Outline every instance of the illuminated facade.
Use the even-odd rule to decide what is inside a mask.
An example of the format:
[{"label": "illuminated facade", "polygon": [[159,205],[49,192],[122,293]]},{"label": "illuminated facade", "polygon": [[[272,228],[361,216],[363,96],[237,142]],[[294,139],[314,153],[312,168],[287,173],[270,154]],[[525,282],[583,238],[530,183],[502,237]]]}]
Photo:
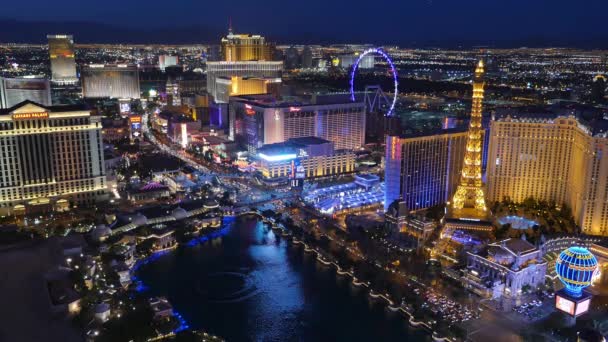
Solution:
[{"label": "illuminated facade", "polygon": [[51,96],[50,83],[47,79],[25,78],[0,78],[0,108],[9,108],[22,102],[28,100],[47,106],[51,106]]},{"label": "illuminated facade", "polygon": [[222,61],[218,62],[207,62],[207,92],[219,103],[227,103],[226,94],[221,93],[218,89],[218,78],[228,78],[232,79],[233,77],[250,78],[267,79],[276,82],[282,78],[283,65],[283,61],[239,61],[235,62]]},{"label": "illuminated facade", "polygon": [[354,172],[355,166],[355,156],[352,151],[340,150],[334,150],[334,144],[326,140],[314,137],[293,138],[284,143],[279,143],[266,145],[259,149],[257,154],[259,167],[257,168],[265,179],[304,179],[333,176]]},{"label": "illuminated facade", "polygon": [[592,295],[583,291],[587,287],[591,286],[598,267],[598,262],[595,256],[586,248],[578,246],[572,246],[562,251],[556,260],[555,267],[557,276],[564,286],[564,288],[556,293],[555,300],[555,308],[565,313],[575,320],[579,316],[585,313],[589,310]]},{"label": "illuminated facade", "polygon": [[556,261],[556,272],[560,281],[564,284],[566,292],[573,297],[580,297],[584,289],[592,284],[592,280],[598,265],[597,259],[589,250],[583,247],[573,246],[561,252]]},{"label": "illuminated facade", "polygon": [[491,125],[487,175],[488,183],[488,201],[502,201],[505,197],[515,202],[520,202],[529,197],[559,204],[567,204],[571,209],[576,222],[587,234],[608,236],[608,157],[608,137],[605,133],[595,133],[573,116],[549,114],[520,114],[507,113],[495,118]]},{"label": "illuminated facade", "polygon": [[74,46],[73,35],[47,35],[49,49],[49,53],[51,65],[51,78],[53,83],[62,84],[73,84],[78,81],[76,68]]},{"label": "illuminated facade", "polygon": [[266,144],[281,143],[293,138],[313,136],[328,140],[334,143],[335,149],[343,149],[352,150],[363,146],[365,134],[365,106],[363,101],[350,102],[349,94],[301,96],[279,99],[271,95],[255,95],[234,97],[230,99],[230,137],[246,146],[250,152],[255,153],[256,149]]},{"label": "illuminated facade", "polygon": [[91,64],[82,68],[82,89],[84,98],[101,98],[140,99],[140,88],[138,67],[134,65],[119,64],[115,65]]},{"label": "illuminated facade", "polygon": [[230,96],[248,95],[257,94],[265,94],[271,92],[273,85],[277,85],[281,83],[281,79],[279,78],[274,79],[266,78],[245,78],[237,76],[231,77],[218,77],[216,80],[216,102],[227,103]]},{"label": "illuminated facade", "polygon": [[2,215],[67,209],[69,202],[84,204],[91,204],[106,197],[106,181],[102,145],[100,117],[92,116],[88,110],[57,106],[47,107],[28,101],[8,109],[0,110],[0,150],[2,154],[0,161],[0,211]]},{"label": "illuminated facade", "polygon": [[486,250],[477,253],[467,252],[467,266],[462,280],[464,287],[484,297],[493,298],[499,298],[503,296],[514,297],[521,295],[526,286],[535,289],[544,284],[548,264],[543,259],[540,250],[523,239],[507,239],[495,243],[489,244]]},{"label": "illuminated facade", "polygon": [[179,66],[179,58],[178,56],[166,55],[160,55],[159,57],[159,61],[158,65],[160,70],[164,72],[167,67],[175,66]]},{"label": "illuminated facade", "polygon": [[485,219],[487,215],[481,170],[482,166],[482,150],[483,142],[482,137],[483,133],[482,124],[482,104],[484,96],[484,79],[483,81],[484,68],[483,61],[480,60],[475,70],[475,74],[473,82],[473,90],[471,116],[469,127],[464,161],[461,173],[460,183],[453,198],[451,205],[451,216],[457,218],[462,218]]},{"label": "illuminated facade", "polygon": [[228,35],[221,40],[221,56],[223,61],[231,62],[252,61],[272,61],[272,47],[268,44],[266,42],[264,37],[259,35],[241,34],[233,34],[231,28]]},{"label": "illuminated facade", "polygon": [[386,184],[385,199],[385,210],[396,200],[402,200],[410,211],[424,209],[447,202],[454,194],[459,181],[465,153],[467,138],[467,132],[459,129],[441,130],[435,134],[418,136],[387,136],[386,143],[385,168],[385,180]]}]

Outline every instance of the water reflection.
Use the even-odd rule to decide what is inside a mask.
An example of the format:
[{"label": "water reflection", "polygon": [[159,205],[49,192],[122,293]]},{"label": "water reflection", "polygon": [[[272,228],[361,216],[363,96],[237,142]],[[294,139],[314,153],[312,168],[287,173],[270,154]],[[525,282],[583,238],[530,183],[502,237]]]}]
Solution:
[{"label": "water reflection", "polygon": [[138,271],[138,276],[146,286],[150,295],[166,295],[193,329],[200,328],[231,341],[392,341],[405,338],[411,341],[429,340],[424,332],[409,330],[406,321],[398,315],[388,313],[383,305],[369,298],[366,292],[352,285],[349,278],[335,274],[334,270],[317,262],[311,254],[304,253],[301,247],[291,246],[254,218],[236,220],[226,234],[194,246],[180,249],[142,266]]}]

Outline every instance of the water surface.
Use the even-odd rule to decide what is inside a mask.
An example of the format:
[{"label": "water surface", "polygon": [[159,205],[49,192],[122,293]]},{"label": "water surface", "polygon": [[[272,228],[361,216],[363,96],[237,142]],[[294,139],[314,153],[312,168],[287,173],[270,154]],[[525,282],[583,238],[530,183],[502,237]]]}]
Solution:
[{"label": "water surface", "polygon": [[337,275],[334,269],[318,263],[313,255],[304,253],[300,247],[291,245],[276,235],[253,216],[228,223],[223,236],[176,250],[141,266],[137,272],[149,295],[162,295],[167,297],[192,329],[201,329],[224,338],[228,341],[394,341],[398,340],[419,341],[430,340],[424,331],[409,329],[407,322],[398,314],[389,312],[384,305],[369,299],[365,290],[352,286],[350,278]]}]

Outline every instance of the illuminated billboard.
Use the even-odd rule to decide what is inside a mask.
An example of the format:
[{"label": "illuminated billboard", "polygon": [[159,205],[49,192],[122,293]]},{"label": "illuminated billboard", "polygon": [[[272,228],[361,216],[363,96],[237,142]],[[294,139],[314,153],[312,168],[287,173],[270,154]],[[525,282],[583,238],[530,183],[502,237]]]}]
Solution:
[{"label": "illuminated billboard", "polygon": [[306,176],[305,169],[303,165],[301,165],[301,163],[299,159],[293,159],[291,163],[291,169],[290,178],[293,179],[304,179]]},{"label": "illuminated billboard", "polygon": [[556,303],[555,305],[557,309],[566,313],[570,315],[574,315],[575,311],[575,306],[576,306],[575,302],[572,301],[566,298],[565,298],[558,295],[556,297]]},{"label": "illuminated billboard", "polygon": [[584,293],[579,297],[575,297],[571,296],[566,290],[561,290],[556,293],[555,302],[555,308],[573,317],[577,317],[586,313],[589,309],[592,296],[588,293]]},{"label": "illuminated billboard", "polygon": [[119,102],[119,109],[121,114],[125,114],[130,112],[131,111],[130,104],[129,102]]},{"label": "illuminated billboard", "polygon": [[589,309],[591,299],[589,298],[579,303],[578,304],[575,311],[575,315],[578,316],[583,314],[587,312]]},{"label": "illuminated billboard", "polygon": [[48,119],[50,113],[46,112],[37,112],[35,113],[16,113],[12,115],[13,120],[19,120],[38,119]]}]

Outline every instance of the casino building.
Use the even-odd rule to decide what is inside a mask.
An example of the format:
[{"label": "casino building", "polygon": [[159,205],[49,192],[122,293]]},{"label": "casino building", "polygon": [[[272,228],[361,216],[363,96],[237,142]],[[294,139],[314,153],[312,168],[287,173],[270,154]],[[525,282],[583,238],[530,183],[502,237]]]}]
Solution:
[{"label": "casino building", "polygon": [[[207,62],[207,91],[214,99],[216,103],[227,103],[230,95],[248,94],[257,93],[250,88],[254,88],[263,89],[253,83],[258,83],[263,82],[262,86],[267,88],[267,84],[277,84],[281,82],[283,67],[283,61],[219,61],[215,62]],[[251,91],[244,91],[243,86],[246,83],[250,83],[247,86]],[[243,82],[249,78],[254,79],[258,79],[258,81]]]},{"label": "casino building", "polygon": [[603,120],[589,124],[579,118],[574,111],[562,113],[538,109],[538,112],[522,112],[518,110],[508,110],[496,114],[491,124],[487,174],[488,184],[488,201],[500,201],[507,198],[515,202],[521,202],[528,197],[560,204],[567,204],[571,209],[576,222],[586,234],[608,236],[608,147],[608,121]]},{"label": "casino building", "polygon": [[334,176],[354,172],[355,164],[355,155],[352,151],[344,150],[334,150],[334,144],[327,140],[315,137],[290,138],[287,142],[266,145],[259,149],[257,154],[258,162],[258,169],[265,180],[279,181],[290,179],[305,179]]},{"label": "casino building", "polygon": [[385,211],[396,200],[402,200],[410,211],[425,209],[449,201],[455,193],[460,177],[466,147],[467,131],[461,128],[454,128],[433,132],[429,134],[413,134],[397,136],[387,136],[386,141],[385,170],[385,181],[387,185],[385,197]]},{"label": "casino building", "polygon": [[0,110],[0,215],[5,215],[67,210],[71,204],[88,205],[107,198],[107,189],[102,148],[101,126],[100,117],[92,116],[89,111],[81,107],[67,106],[45,106],[29,101],[25,101],[10,108]]},{"label": "casino building", "polygon": [[530,290],[536,288],[544,283],[547,270],[547,262],[543,260],[541,250],[523,239],[510,238],[496,243],[489,244],[485,250],[478,252],[467,252],[467,265],[462,278],[463,285],[468,289],[484,297],[495,298],[506,296],[514,297],[522,294],[527,286]]},{"label": "casino building", "polygon": [[118,64],[114,65],[106,64],[91,64],[82,67],[82,90],[84,98],[107,98],[130,99],[140,99],[140,88],[138,67],[134,65]]},{"label": "casino building", "polygon": [[52,82],[56,84],[73,84],[78,81],[75,58],[73,35],[47,35],[51,68]]},{"label": "casino building", "polygon": [[230,137],[247,148],[250,153],[256,153],[257,149],[267,144],[281,143],[293,138],[308,137],[313,136],[333,142],[336,150],[344,149],[353,150],[364,145],[366,118],[366,109],[362,98],[358,98],[355,102],[351,101],[349,94],[314,94],[310,96],[284,96],[280,98],[272,95],[255,95],[231,97],[229,106],[230,126]]}]

